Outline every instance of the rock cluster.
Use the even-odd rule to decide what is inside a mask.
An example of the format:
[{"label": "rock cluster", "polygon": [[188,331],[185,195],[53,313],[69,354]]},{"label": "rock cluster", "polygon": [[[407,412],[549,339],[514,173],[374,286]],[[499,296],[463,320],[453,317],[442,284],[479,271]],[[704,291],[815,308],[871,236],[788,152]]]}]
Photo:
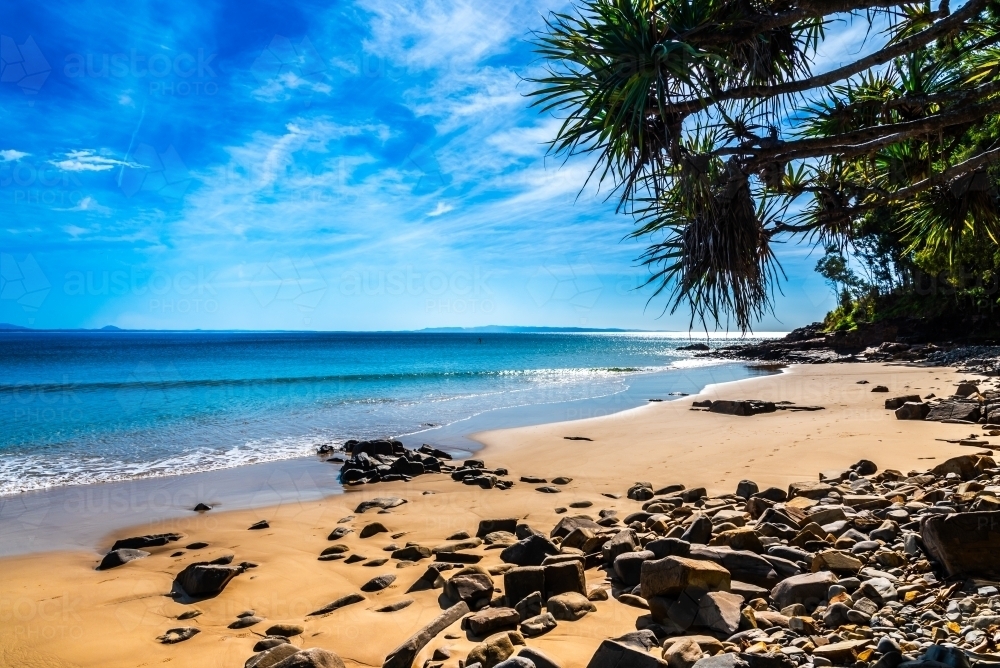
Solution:
[{"label": "rock cluster", "polygon": [[967,380],[959,382],[952,395],[945,397],[910,395],[893,397],[885,400],[885,409],[893,410],[897,419],[937,421],[961,424],[972,424],[981,423],[993,426],[1000,425],[1000,388],[988,386],[989,381]]},{"label": "rock cluster", "polygon": [[[356,485],[379,482],[408,481],[417,476],[431,473],[450,474],[453,480],[487,489],[509,489],[514,483],[503,478],[509,474],[505,468],[487,469],[483,461],[476,459],[467,460],[460,466],[444,463],[453,459],[448,453],[426,444],[415,450],[406,449],[399,440],[358,441],[349,439],[344,445],[344,449],[350,456],[345,462],[339,457],[333,457],[327,461],[343,462],[340,472],[340,480],[345,485]],[[321,454],[327,454],[330,450],[323,450]]]},{"label": "rock cluster", "polygon": [[[515,530],[519,539],[500,554],[506,565],[500,569],[464,568],[439,584],[453,604],[469,606],[462,625],[481,641],[465,658],[465,668],[564,666],[527,645],[530,639],[591,614],[601,616],[595,603],[612,597],[636,612],[636,631],[602,642],[587,667],[630,666],[684,668],[792,668],[796,666],[850,666],[854,668],[967,668],[981,661],[1000,661],[1000,591],[991,579],[1000,577],[1000,471],[988,456],[968,455],[950,459],[929,471],[880,471],[866,459],[845,470],[822,472],[817,479],[762,490],[752,481],[742,481],[735,493],[710,498],[703,489],[635,483],[627,496],[642,505],[623,519],[612,512],[564,517],[546,534],[515,520],[487,520],[486,531],[498,525]],[[433,640],[426,628],[405,645],[407,661]],[[588,588],[586,573],[602,569],[610,576]],[[410,665],[398,661],[396,651],[385,666]],[[431,659],[423,667],[438,668],[445,662]]]}]

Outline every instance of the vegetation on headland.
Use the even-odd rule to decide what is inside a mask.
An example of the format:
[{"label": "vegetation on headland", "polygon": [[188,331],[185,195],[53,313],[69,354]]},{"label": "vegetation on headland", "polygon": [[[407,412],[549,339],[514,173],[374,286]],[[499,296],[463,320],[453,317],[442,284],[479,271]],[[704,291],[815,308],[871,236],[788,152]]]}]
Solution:
[{"label": "vegetation on headland", "polygon": [[[821,263],[843,300],[827,324],[837,330],[892,317],[948,318],[955,313],[995,320],[1000,214],[998,207],[1000,133],[1000,4],[995,0],[969,0],[955,8],[944,2],[907,3],[869,0],[581,0],[573,13],[551,15],[535,43],[549,69],[535,80],[535,105],[564,119],[550,148],[560,155],[587,154],[596,158],[592,178],[606,185],[638,226],[632,236],[649,241],[642,260],[651,270],[650,280],[671,311],[688,303],[693,323],[734,324],[745,331],[769,310],[782,271],[771,250],[774,243],[795,239],[829,250]],[[847,49],[854,61],[816,75],[812,61],[834,22],[846,20],[869,27],[866,39],[885,42],[868,54],[859,44]],[[836,267],[846,253],[856,261]]]}]

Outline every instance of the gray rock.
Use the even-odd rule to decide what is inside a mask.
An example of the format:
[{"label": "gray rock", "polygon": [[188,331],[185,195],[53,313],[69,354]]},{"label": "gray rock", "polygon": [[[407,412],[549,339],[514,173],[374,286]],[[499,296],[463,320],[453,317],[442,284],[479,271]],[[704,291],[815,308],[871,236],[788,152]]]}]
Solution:
[{"label": "gray rock", "polygon": [[394,583],[396,579],[396,575],[392,574],[384,574],[373,578],[360,587],[363,592],[375,592],[380,591],[388,587]]},{"label": "gray rock", "polygon": [[200,629],[193,627],[179,627],[168,629],[163,635],[156,637],[162,644],[174,644],[188,640],[200,632]]},{"label": "gray rock", "polygon": [[535,666],[535,668],[562,668],[561,665],[551,658],[537,649],[528,647],[523,647],[518,651],[517,656],[530,660]]},{"label": "gray rock", "polygon": [[539,566],[514,568],[504,573],[504,590],[508,605],[516,607],[519,602],[534,592],[545,592],[545,572],[543,567]]},{"label": "gray rock", "polygon": [[747,661],[737,654],[731,653],[716,654],[718,655],[703,658],[694,664],[693,668],[749,668]]},{"label": "gray rock", "polygon": [[261,651],[248,659],[245,663],[245,668],[270,668],[294,654],[299,652],[300,648],[290,644],[287,641]]},{"label": "gray rock", "polygon": [[655,555],[652,551],[646,550],[626,553],[617,556],[614,562],[614,568],[615,572],[624,584],[628,586],[634,586],[639,584],[642,563],[647,560],[655,559]]},{"label": "gray rock", "polygon": [[541,592],[535,591],[520,600],[515,606],[520,618],[522,621],[541,614],[542,606],[543,602]]},{"label": "gray rock", "polygon": [[448,627],[470,612],[467,602],[462,601],[447,609],[419,631],[401,644],[388,655],[383,663],[382,668],[410,668],[419,652],[434,638]]},{"label": "gray rock", "polygon": [[199,562],[190,564],[176,576],[174,582],[188,597],[195,598],[214,596],[221,592],[233,578],[244,572],[244,566],[221,565]]},{"label": "gray rock", "polygon": [[688,527],[681,536],[681,540],[691,543],[707,545],[711,539],[713,527],[712,521],[708,516],[701,515],[694,520]]},{"label": "gray rock", "polygon": [[597,608],[586,596],[576,592],[567,592],[549,598],[546,603],[547,610],[556,620],[574,621],[580,619],[590,612],[596,612]]},{"label": "gray rock", "polygon": [[830,585],[838,583],[837,577],[832,573],[823,571],[815,573],[802,574],[790,577],[781,582],[772,589],[771,596],[779,610],[795,603],[800,603],[809,608],[813,608],[820,604],[826,602],[826,594]]},{"label": "gray rock", "polygon": [[118,567],[132,561],[146,557],[151,553],[138,549],[118,548],[110,551],[105,555],[97,569],[98,570],[106,570]]},{"label": "gray rock", "polygon": [[507,547],[501,552],[500,557],[504,562],[515,564],[519,566],[537,566],[541,565],[546,556],[558,554],[560,549],[542,535],[532,535]]},{"label": "gray rock", "polygon": [[519,628],[522,634],[527,637],[535,637],[543,634],[553,629],[557,626],[557,622],[554,616],[550,612],[546,612],[524,620],[521,624]]},{"label": "gray rock", "polygon": [[322,648],[316,647],[304,650],[301,650],[274,664],[274,668],[345,668],[345,665],[338,655]]},{"label": "gray rock", "polygon": [[[643,651],[611,640],[605,640],[598,648],[587,665],[587,668],[667,668],[668,664],[661,660]],[[712,668],[724,668],[720,666]]]},{"label": "gray rock", "polygon": [[943,566],[949,576],[1000,576],[1000,511],[960,512],[952,515],[935,515],[925,518],[921,524],[921,538],[928,555]]}]

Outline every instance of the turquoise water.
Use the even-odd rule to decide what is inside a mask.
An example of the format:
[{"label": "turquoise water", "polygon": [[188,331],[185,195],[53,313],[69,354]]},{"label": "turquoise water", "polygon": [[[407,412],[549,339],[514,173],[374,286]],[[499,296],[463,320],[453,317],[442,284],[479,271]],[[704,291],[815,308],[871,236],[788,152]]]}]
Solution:
[{"label": "turquoise water", "polygon": [[433,443],[435,433],[455,432],[455,424],[490,411],[611,397],[625,392],[640,379],[667,378],[653,387],[669,391],[671,374],[683,375],[685,389],[698,381],[697,370],[717,363],[676,349],[691,342],[685,336],[641,333],[585,334],[345,333],[192,333],[4,332],[0,334],[0,494],[57,486],[202,471],[308,455],[323,443],[339,444],[347,439],[419,434]]}]

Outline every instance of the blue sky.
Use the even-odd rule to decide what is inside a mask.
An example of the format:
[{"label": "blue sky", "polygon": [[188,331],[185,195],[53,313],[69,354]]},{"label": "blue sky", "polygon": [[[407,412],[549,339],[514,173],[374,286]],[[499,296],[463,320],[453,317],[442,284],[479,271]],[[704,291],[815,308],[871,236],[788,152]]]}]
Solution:
[{"label": "blue sky", "polygon": [[[548,11],[567,9],[561,2],[492,3],[460,0],[343,3],[212,1],[50,2],[0,5],[0,281],[0,321],[37,327],[218,328],[361,330],[492,324],[687,329],[688,313],[666,314],[641,286],[647,272],[635,264],[643,245],[624,238],[633,226],[593,189],[580,191],[590,164],[546,158],[544,142],[554,135],[558,121],[529,109],[524,79],[539,67],[526,41]],[[777,251],[789,279],[777,299],[776,316],[760,323],[758,330],[786,330],[821,318],[834,305],[807,246],[785,245]],[[858,37],[850,30],[831,44],[832,63]]]}]

